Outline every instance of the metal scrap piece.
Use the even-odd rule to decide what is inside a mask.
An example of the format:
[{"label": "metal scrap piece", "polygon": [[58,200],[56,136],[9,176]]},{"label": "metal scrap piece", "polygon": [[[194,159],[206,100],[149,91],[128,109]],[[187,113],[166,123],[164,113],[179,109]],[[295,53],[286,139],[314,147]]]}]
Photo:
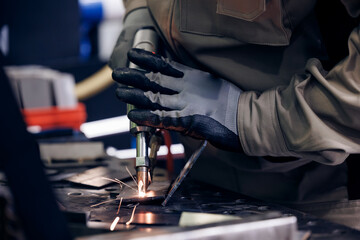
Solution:
[{"label": "metal scrap piece", "polygon": [[[125,179],[130,178],[130,177],[124,165],[121,168],[115,169],[108,167],[100,167],[92,168],[80,173],[70,177],[66,178],[66,180],[71,182],[88,186],[98,188],[100,188],[110,184],[111,182],[103,178],[103,177]],[[128,160],[128,165],[131,166],[133,162],[129,161]],[[136,172],[131,168],[130,168],[133,173]]]}]

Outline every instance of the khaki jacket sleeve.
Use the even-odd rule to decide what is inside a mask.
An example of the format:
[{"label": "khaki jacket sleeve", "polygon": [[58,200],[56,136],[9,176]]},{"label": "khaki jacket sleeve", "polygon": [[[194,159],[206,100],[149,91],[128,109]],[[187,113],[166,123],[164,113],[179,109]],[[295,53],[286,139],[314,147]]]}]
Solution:
[{"label": "khaki jacket sleeve", "polygon": [[360,153],[360,26],[351,33],[348,42],[349,56],[328,72],[324,71],[319,60],[311,58],[307,63],[304,74],[294,76],[289,86],[281,86],[264,92],[260,94],[255,92],[245,92],[240,95],[238,110],[238,129],[241,143],[246,154],[254,156],[290,156],[309,159],[325,164],[333,165],[342,163],[350,153]]},{"label": "khaki jacket sleeve", "polygon": [[126,17],[127,15],[127,14],[136,9],[143,7],[147,7],[147,1],[145,0],[123,0],[123,3],[126,10],[125,15]]}]

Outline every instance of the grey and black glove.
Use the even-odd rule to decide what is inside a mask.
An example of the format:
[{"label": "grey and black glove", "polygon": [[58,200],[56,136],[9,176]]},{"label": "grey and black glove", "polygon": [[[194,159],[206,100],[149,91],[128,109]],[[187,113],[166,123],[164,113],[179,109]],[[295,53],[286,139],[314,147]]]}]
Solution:
[{"label": "grey and black glove", "polygon": [[135,35],[138,30],[144,28],[154,28],[154,24],[149,12],[148,8],[139,8],[132,11],[128,14],[124,20],[123,29],[118,39],[110,59],[108,65],[113,69],[121,67],[128,67],[128,62],[127,53],[132,47]]},{"label": "grey and black glove", "polygon": [[199,139],[206,139],[214,145],[225,150],[242,151],[238,135],[236,120],[238,99],[242,91],[234,85],[222,79],[215,77],[209,73],[188,67],[143,50],[137,49],[131,49],[128,54],[128,59],[146,71],[126,68],[119,68],[114,70],[112,75],[114,80],[122,84],[130,87],[119,87],[116,92],[117,96],[120,100],[135,105],[138,109],[131,110],[128,114],[129,119],[137,124],[177,131],[189,136]]}]

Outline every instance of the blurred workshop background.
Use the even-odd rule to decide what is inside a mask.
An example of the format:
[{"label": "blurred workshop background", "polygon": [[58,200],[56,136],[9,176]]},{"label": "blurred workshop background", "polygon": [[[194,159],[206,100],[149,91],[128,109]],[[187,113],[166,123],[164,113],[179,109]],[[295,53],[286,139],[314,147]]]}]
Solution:
[{"label": "blurred workshop background", "polygon": [[[28,1],[13,2],[12,11],[10,23],[1,28],[1,40],[0,47],[6,58],[6,71],[11,81],[16,96],[29,130],[37,135],[38,139],[67,135],[71,134],[76,141],[84,139],[82,133],[92,141],[103,142],[104,151],[111,155],[123,157],[135,156],[135,150],[118,152],[117,149],[129,149],[135,147],[135,139],[129,132],[129,124],[126,116],[126,104],[117,100],[115,94],[115,85],[111,78],[111,71],[107,64],[114,46],[122,28],[122,19],[125,11],[121,0],[69,0],[57,1],[36,0]],[[177,143],[173,148],[173,154],[183,157],[183,146]],[[163,147],[159,155],[168,155],[167,149]],[[176,136],[172,140],[176,142]]]}]

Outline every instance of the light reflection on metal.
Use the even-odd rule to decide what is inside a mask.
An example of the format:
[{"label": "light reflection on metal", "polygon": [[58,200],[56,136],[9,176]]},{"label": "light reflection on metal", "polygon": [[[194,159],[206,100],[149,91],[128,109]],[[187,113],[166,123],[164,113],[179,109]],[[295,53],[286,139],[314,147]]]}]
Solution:
[{"label": "light reflection on metal", "polygon": [[120,219],[120,218],[121,217],[117,216],[112,223],[110,227],[110,231],[113,231],[115,228]]},{"label": "light reflection on metal", "polygon": [[136,217],[138,219],[138,223],[143,224],[155,224],[156,220],[156,215],[150,212],[145,212],[147,213],[138,213]]},{"label": "light reflection on metal", "polygon": [[149,184],[152,182],[150,170],[148,173],[148,180]]},{"label": "light reflection on metal", "polygon": [[125,223],[127,224],[125,225],[130,225],[132,223],[134,216],[134,215],[136,208],[139,204],[137,204],[133,207],[135,208],[133,209],[131,217],[129,221]]},{"label": "light reflection on metal", "polygon": [[145,219],[147,224],[149,224],[153,223],[153,215],[154,217],[153,213],[149,212],[145,213]]},{"label": "light reflection on metal", "polygon": [[146,232],[148,233],[152,232],[153,229],[151,228],[146,228],[142,230]]},{"label": "light reflection on metal", "polygon": [[145,197],[146,193],[145,192],[145,186],[142,180],[140,180],[138,185],[138,189],[139,197],[141,198]]}]

